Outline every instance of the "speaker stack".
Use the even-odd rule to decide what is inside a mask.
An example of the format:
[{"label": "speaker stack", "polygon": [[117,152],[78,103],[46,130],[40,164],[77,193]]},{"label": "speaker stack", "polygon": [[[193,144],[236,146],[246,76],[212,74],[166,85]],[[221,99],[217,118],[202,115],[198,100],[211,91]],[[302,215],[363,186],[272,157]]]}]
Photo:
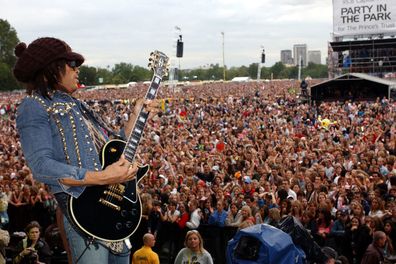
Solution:
[{"label": "speaker stack", "polygon": [[180,58],[183,57],[183,44],[182,37],[183,36],[179,35],[179,39],[177,41],[177,46],[176,57]]}]

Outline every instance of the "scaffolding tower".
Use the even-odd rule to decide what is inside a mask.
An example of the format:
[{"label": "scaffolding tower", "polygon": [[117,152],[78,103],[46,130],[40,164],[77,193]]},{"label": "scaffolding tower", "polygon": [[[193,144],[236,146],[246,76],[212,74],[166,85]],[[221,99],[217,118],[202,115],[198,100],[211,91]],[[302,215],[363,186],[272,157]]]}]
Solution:
[{"label": "scaffolding tower", "polygon": [[392,36],[388,38],[384,38],[384,36],[380,35],[375,37],[368,37],[368,39],[358,40],[357,39],[344,41],[334,41],[329,43],[328,52],[328,56],[329,78],[334,78],[342,74],[349,73],[365,73],[374,76],[383,78],[384,77],[395,78],[396,68],[396,38]]}]

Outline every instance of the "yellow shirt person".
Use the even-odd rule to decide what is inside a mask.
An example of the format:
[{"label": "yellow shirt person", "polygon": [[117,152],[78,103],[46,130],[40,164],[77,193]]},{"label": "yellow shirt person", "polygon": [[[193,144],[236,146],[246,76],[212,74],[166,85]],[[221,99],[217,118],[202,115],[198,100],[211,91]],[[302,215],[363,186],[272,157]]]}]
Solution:
[{"label": "yellow shirt person", "polygon": [[154,252],[151,248],[154,246],[155,242],[155,238],[152,234],[148,233],[143,236],[143,240],[144,246],[133,254],[132,263],[133,264],[160,264],[158,254]]}]

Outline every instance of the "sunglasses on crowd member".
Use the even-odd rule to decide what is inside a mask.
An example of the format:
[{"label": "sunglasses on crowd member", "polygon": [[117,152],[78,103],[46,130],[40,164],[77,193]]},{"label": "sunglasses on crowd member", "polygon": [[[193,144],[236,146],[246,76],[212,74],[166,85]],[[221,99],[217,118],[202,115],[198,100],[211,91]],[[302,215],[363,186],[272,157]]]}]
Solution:
[{"label": "sunglasses on crowd member", "polygon": [[71,61],[66,61],[66,64],[71,68],[74,70],[79,67],[77,61],[73,60]]}]

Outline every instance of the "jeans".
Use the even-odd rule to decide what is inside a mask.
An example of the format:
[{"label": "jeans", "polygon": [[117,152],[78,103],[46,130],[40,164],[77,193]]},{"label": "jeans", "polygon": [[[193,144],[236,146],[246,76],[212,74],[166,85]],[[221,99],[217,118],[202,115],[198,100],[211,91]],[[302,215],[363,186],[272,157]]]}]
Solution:
[{"label": "jeans", "polygon": [[130,264],[130,253],[127,249],[125,242],[123,252],[127,252],[119,255],[113,254],[107,247],[103,246],[102,242],[95,239],[91,244],[87,238],[78,233],[71,225],[66,217],[64,217],[64,225],[65,231],[70,249],[72,256],[72,264],[93,264],[91,263],[99,264]]}]

